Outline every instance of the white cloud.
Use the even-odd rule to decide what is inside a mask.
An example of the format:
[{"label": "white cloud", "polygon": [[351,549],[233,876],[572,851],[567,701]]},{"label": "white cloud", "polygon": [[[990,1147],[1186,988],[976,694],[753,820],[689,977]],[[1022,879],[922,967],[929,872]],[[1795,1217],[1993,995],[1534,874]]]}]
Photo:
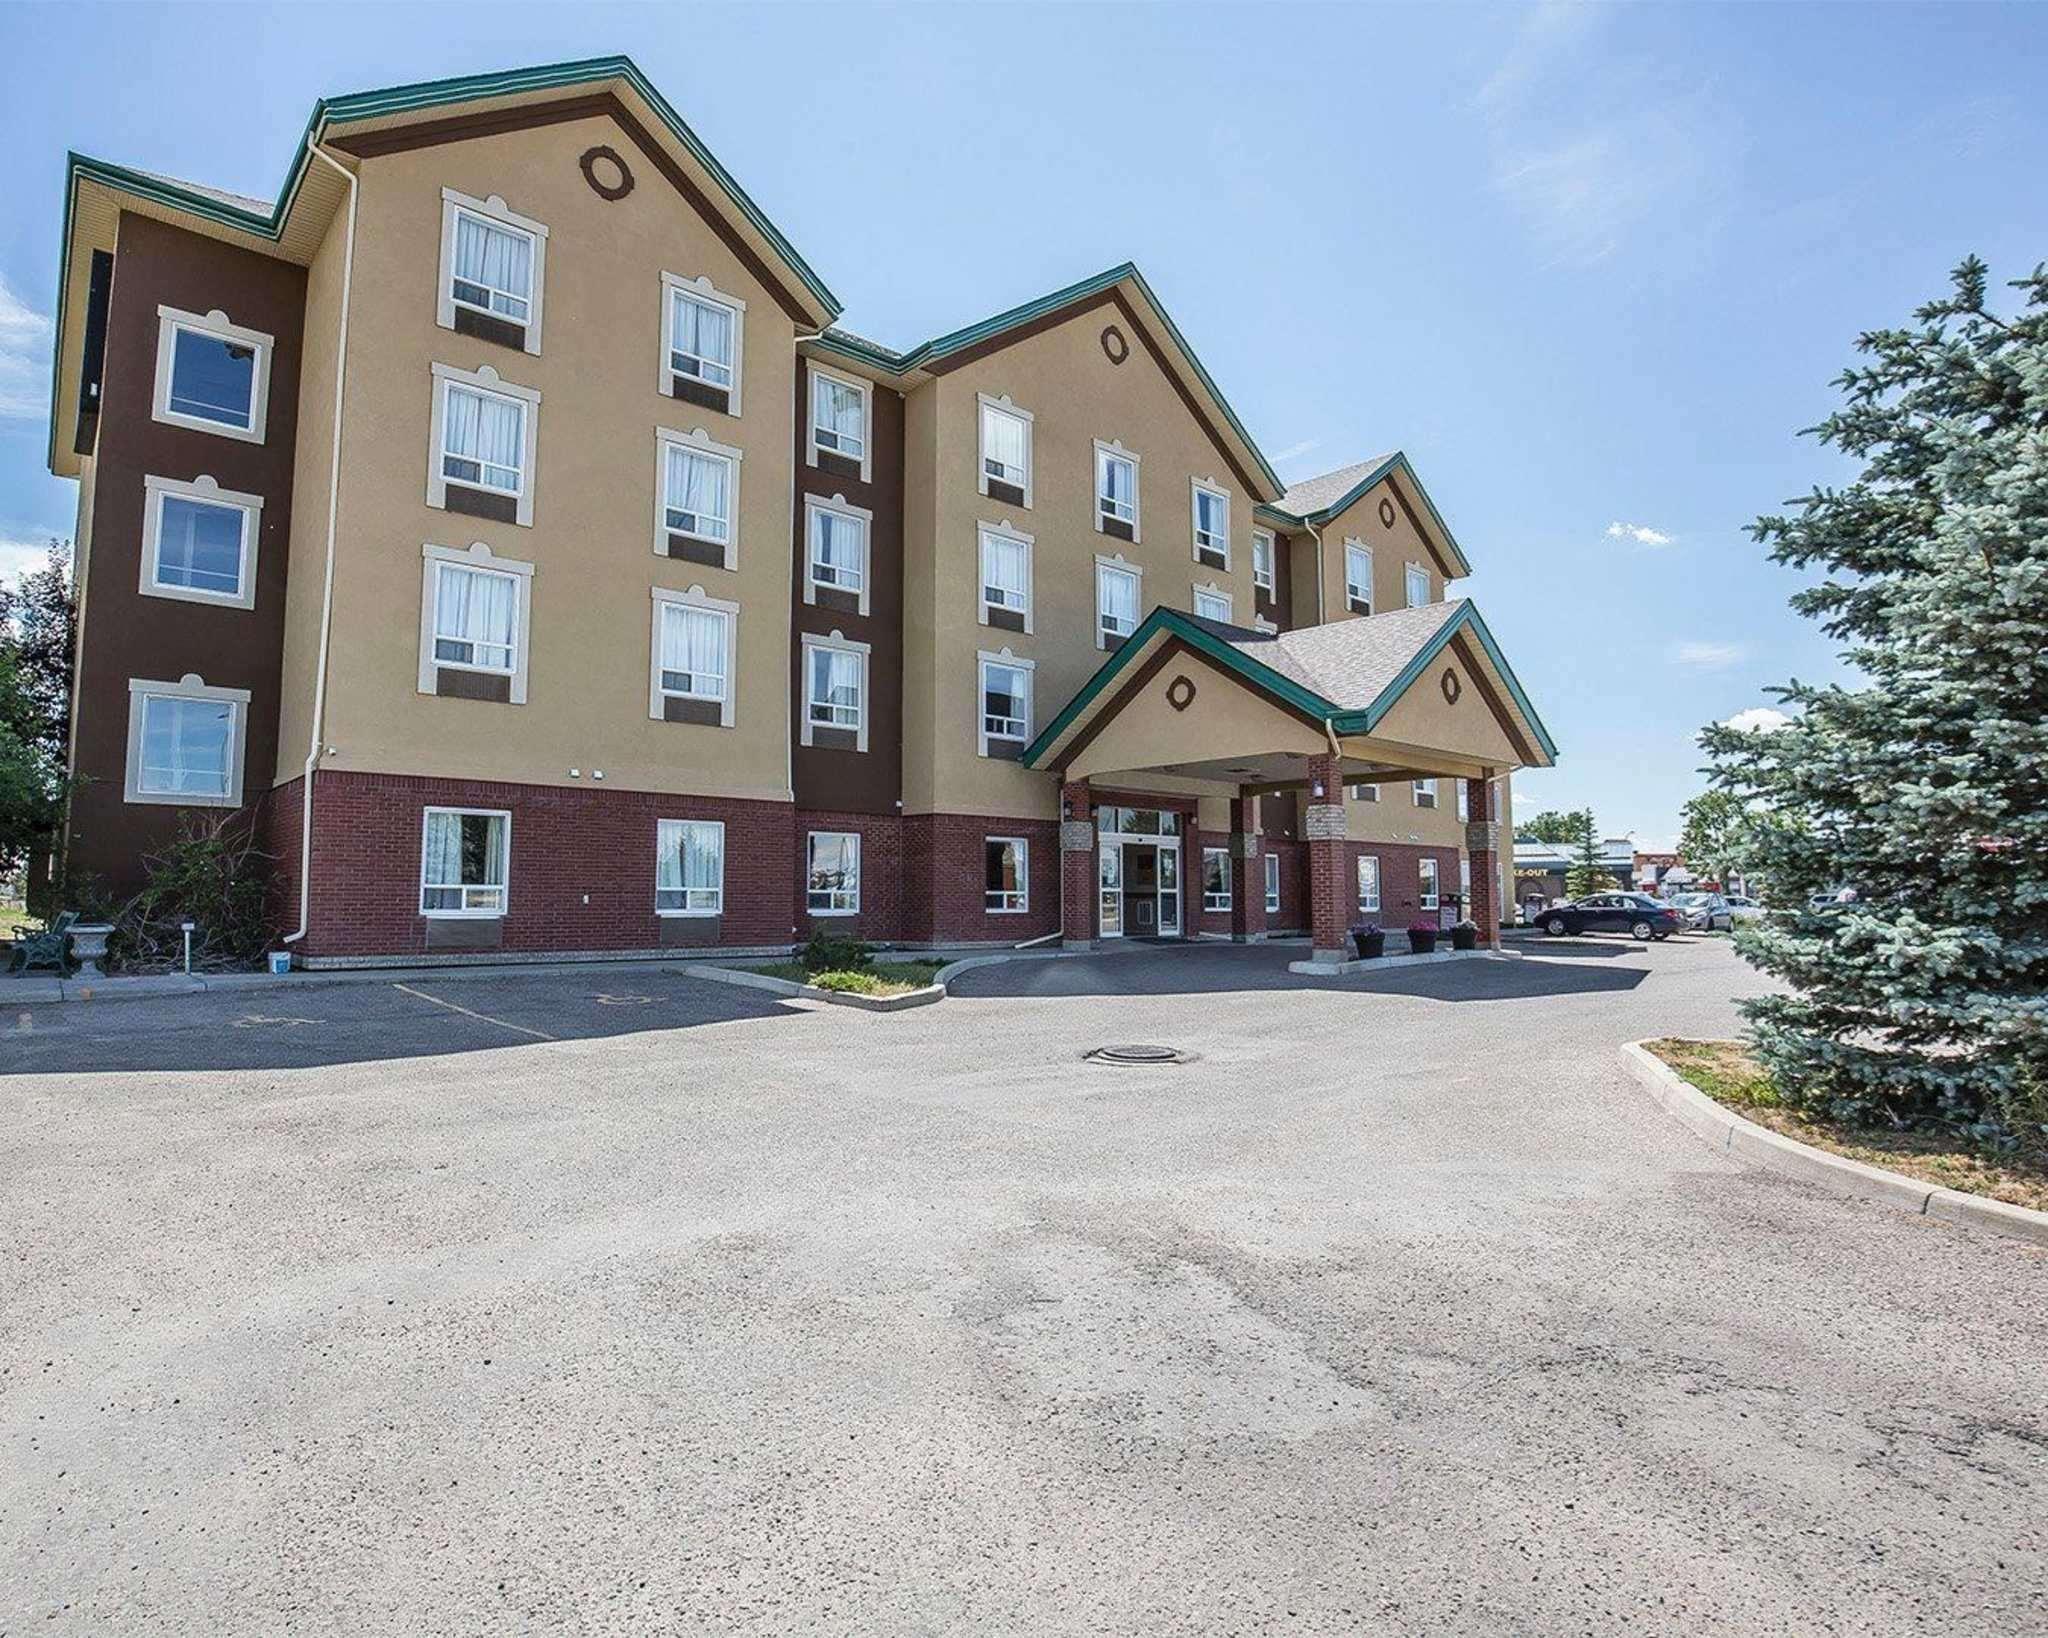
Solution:
[{"label": "white cloud", "polygon": [[0,533],[0,582],[14,581],[26,572],[42,568],[47,560],[49,551],[49,536],[38,537],[28,532],[10,530]]},{"label": "white cloud", "polygon": [[1707,669],[1720,669],[1735,664],[1745,657],[1747,651],[1742,644],[1694,640],[1675,643],[1671,651],[1671,658],[1678,664]]},{"label": "white cloud", "polygon": [[1541,801],[1537,796],[1521,791],[1514,791],[1512,798],[1513,806],[1518,809],[1536,809],[1541,807]]},{"label": "white cloud", "polygon": [[1605,534],[1609,539],[1626,540],[1643,546],[1660,547],[1671,544],[1675,537],[1668,533],[1644,524],[1615,521],[1606,526]]},{"label": "white cloud", "polygon": [[50,320],[26,306],[0,278],[0,419],[41,419],[47,412]]},{"label": "white cloud", "polygon": [[1275,466],[1296,462],[1321,447],[1322,441],[1319,437],[1302,440],[1275,453],[1269,458]]},{"label": "white cloud", "polygon": [[1774,733],[1790,725],[1792,719],[1788,714],[1771,707],[1752,707],[1739,712],[1722,722],[1722,726],[1742,732]]}]

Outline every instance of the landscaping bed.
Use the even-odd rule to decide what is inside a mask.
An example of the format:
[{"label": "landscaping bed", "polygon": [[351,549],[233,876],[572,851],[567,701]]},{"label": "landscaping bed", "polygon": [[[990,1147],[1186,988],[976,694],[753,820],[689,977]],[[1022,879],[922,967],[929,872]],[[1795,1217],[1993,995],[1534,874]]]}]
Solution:
[{"label": "landscaping bed", "polygon": [[879,998],[893,997],[931,986],[944,963],[935,961],[887,962],[867,969],[809,970],[800,962],[792,960],[748,966],[740,970],[835,991]]},{"label": "landscaping bed", "polygon": [[1762,1127],[1793,1140],[1936,1186],[2037,1210],[2048,1210],[2048,1155],[1988,1154],[1959,1134],[1926,1129],[1894,1130],[1845,1125],[1787,1107],[1768,1075],[1739,1042],[1661,1039],[1643,1043],[1647,1049],[1700,1092]]}]

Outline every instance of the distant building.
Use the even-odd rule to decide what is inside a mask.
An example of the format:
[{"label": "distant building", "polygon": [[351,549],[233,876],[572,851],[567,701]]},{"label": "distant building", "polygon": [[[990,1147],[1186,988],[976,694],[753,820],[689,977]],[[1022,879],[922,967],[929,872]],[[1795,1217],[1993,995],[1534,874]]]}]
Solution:
[{"label": "distant building", "polygon": [[[1514,842],[1514,900],[1525,916],[1570,896],[1565,885],[1575,856],[1571,848],[1527,837],[1517,837]],[[1610,838],[1601,842],[1601,868],[1620,888],[1633,889],[1637,884],[1637,858],[1631,838]]]}]

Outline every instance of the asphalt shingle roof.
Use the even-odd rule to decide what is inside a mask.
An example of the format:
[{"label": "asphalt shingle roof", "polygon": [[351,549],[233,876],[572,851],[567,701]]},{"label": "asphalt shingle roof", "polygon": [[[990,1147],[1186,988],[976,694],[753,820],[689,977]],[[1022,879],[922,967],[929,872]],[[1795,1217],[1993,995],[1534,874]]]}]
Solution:
[{"label": "asphalt shingle roof", "polygon": [[1280,509],[1296,517],[1308,517],[1324,510],[1338,501],[1369,474],[1394,458],[1394,451],[1291,484],[1277,503]]},{"label": "asphalt shingle roof", "polygon": [[1466,599],[1450,600],[1275,634],[1252,632],[1204,621],[1208,628],[1241,652],[1327,700],[1343,712],[1369,708],[1446,623],[1465,606]]},{"label": "asphalt shingle roof", "polygon": [[259,199],[162,173],[138,171],[135,173],[184,191],[201,195],[244,211],[268,218],[273,212],[273,201]]}]

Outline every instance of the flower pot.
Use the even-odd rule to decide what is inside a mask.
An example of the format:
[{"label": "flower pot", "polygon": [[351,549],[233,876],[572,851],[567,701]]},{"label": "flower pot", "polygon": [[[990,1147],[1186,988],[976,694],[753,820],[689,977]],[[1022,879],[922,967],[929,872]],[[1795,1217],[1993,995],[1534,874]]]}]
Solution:
[{"label": "flower pot", "polygon": [[1435,929],[1409,929],[1408,935],[1411,952],[1417,954],[1434,953],[1438,936]]},{"label": "flower pot", "polygon": [[1457,950],[1474,950],[1477,946],[1478,930],[1476,926],[1461,923],[1452,929],[1453,947]]},{"label": "flower pot", "polygon": [[1357,957],[1361,959],[1373,959],[1381,957],[1384,953],[1385,935],[1382,930],[1370,933],[1352,933],[1352,937]]}]

